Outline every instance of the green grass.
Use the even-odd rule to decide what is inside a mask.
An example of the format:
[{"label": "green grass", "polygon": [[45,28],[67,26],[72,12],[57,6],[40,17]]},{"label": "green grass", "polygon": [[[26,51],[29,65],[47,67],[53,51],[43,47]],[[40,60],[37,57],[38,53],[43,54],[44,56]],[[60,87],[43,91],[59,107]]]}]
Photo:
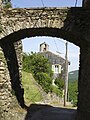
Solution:
[{"label": "green grass", "polygon": [[22,84],[24,88],[24,93],[25,101],[31,103],[38,102],[42,100],[42,96],[40,92],[39,87],[35,84],[36,82],[33,77],[32,74],[26,72],[22,72]]}]

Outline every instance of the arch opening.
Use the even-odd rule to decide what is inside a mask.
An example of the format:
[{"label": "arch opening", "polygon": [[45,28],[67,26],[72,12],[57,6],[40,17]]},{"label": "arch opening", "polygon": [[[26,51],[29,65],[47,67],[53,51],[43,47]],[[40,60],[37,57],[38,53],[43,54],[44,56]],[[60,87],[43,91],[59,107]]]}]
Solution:
[{"label": "arch opening", "polygon": [[[35,37],[27,38],[21,42],[23,42],[24,53],[25,51],[27,54],[31,54],[31,52],[36,52],[36,53],[40,52],[40,44],[43,44],[44,42],[49,45],[49,49],[46,50],[52,52],[55,54],[60,56],[65,59],[65,51],[66,53],[65,48],[66,50],[65,43],[66,41],[62,39],[54,37],[42,36],[43,37],[38,36],[40,37]],[[78,84],[78,79],[79,63],[79,48],[73,44],[72,45],[69,41],[68,44],[68,60],[70,61],[71,65],[68,66],[70,66],[69,69],[68,74],[69,72],[69,87],[70,97],[68,97],[68,100],[72,101],[72,103],[76,105],[77,97],[78,92],[76,94],[74,93],[75,94],[75,98],[73,97],[72,92],[73,91],[73,92],[78,91],[77,89],[78,89],[77,84]],[[73,86],[76,85],[75,87],[77,87],[74,90],[71,88]],[[74,78],[72,77],[76,75],[76,78]],[[61,103],[64,104],[64,102]],[[72,78],[70,78],[71,76]]]},{"label": "arch opening", "polygon": [[[16,81],[17,81],[16,84],[19,82],[18,87],[20,90],[22,95],[21,96],[23,100],[22,101],[18,100],[20,101],[18,102],[21,104],[23,104],[23,105],[20,106],[24,106],[24,102],[23,94],[23,89],[22,89],[20,84],[21,84],[20,78],[19,74],[20,76],[19,72],[18,68],[19,68],[17,59],[15,50],[14,45],[13,43],[23,38],[28,37],[43,36],[49,36],[56,37],[60,38],[60,37],[69,39],[69,38],[67,35],[66,37],[64,31],[58,29],[48,28],[42,28],[36,29],[38,28],[34,29],[33,28],[31,29],[27,29],[21,30],[10,35],[6,37],[1,40],[1,47],[2,47],[5,54],[6,60],[9,59],[10,59],[11,62],[12,60],[12,63],[9,63],[9,61],[7,61],[8,66],[10,74],[10,75],[12,82],[12,88],[16,91],[17,91],[16,94],[17,97],[18,95],[18,89],[15,88],[16,85],[14,85],[14,89],[13,86],[14,83],[13,82],[16,76]],[[12,59],[8,58],[10,57],[9,51],[7,54],[8,48],[10,48],[10,46],[12,50],[13,48],[13,57],[10,58]],[[17,66],[15,68],[12,73],[12,70],[13,64]],[[8,41],[8,45],[6,44]],[[16,58],[16,60],[13,59]],[[17,78],[16,75],[16,73],[17,74]],[[19,99],[18,97],[16,98]],[[6,49],[7,47],[7,51]],[[23,103],[20,102],[22,102],[23,101]]]},{"label": "arch opening", "polygon": [[[16,32],[12,33],[9,35],[5,37],[0,40],[1,42],[0,43],[3,42],[7,42],[8,41],[13,42],[20,41],[18,40],[23,39],[27,37],[27,38],[31,37],[40,36],[45,36],[54,37],[61,38],[73,43],[78,46],[80,46],[80,43],[81,39],[78,35],[74,35],[76,34],[60,29],[56,28],[49,28],[45,27],[47,28],[31,28],[20,30]],[[77,40],[78,38],[78,42]]]},{"label": "arch opening", "polygon": [[[22,107],[26,107],[24,103],[23,92],[24,92],[22,87],[21,86],[20,74],[18,69],[21,63],[18,66],[18,62],[16,52],[14,47],[14,43],[18,41],[23,38],[28,37],[43,36],[50,36],[60,38],[65,38],[69,39],[68,34],[63,31],[58,29],[48,28],[39,28],[33,29],[34,28],[30,29],[27,29],[21,30],[10,35],[2,39],[0,43],[5,55],[6,59],[6,60],[9,59],[7,62],[8,66],[8,67],[10,74],[12,86],[12,88],[17,92],[15,93],[19,102],[19,103]],[[13,57],[10,58],[10,53],[12,53],[11,56],[13,53]],[[18,83],[18,89],[16,88],[16,87]],[[8,41],[8,47],[6,44]],[[20,91],[19,93],[21,94],[18,94],[18,90]],[[21,96],[21,98],[18,98],[18,96]],[[8,49],[10,50],[8,53]],[[71,36],[72,40],[74,37],[72,38]],[[8,62],[11,61],[13,62]],[[13,70],[11,69],[14,68]],[[15,61],[14,59],[15,57]]]}]

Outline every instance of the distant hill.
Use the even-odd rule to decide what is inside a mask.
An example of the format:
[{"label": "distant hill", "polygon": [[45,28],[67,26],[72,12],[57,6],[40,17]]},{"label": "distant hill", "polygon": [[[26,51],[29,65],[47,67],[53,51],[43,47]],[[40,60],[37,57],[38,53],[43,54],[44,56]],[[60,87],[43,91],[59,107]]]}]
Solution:
[{"label": "distant hill", "polygon": [[73,71],[69,72],[69,81],[78,80],[78,70]]}]

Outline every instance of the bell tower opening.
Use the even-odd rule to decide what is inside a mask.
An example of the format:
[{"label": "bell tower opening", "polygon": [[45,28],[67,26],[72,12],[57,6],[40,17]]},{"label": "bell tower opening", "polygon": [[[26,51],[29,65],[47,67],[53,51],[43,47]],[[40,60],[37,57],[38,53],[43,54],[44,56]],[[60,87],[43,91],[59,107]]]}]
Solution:
[{"label": "bell tower opening", "polygon": [[45,42],[41,44],[40,45],[40,52],[45,52],[49,50],[49,45]]}]

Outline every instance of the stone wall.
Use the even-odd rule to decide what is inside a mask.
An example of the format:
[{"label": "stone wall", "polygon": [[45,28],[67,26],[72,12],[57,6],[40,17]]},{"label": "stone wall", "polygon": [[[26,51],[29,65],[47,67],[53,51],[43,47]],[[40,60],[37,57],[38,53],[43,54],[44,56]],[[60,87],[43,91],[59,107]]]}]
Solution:
[{"label": "stone wall", "polygon": [[80,64],[79,79],[79,85],[78,83],[79,89],[78,104],[78,112],[79,110],[78,114],[79,118],[77,119],[82,120],[88,120],[88,119],[90,116],[90,44],[82,44],[82,46],[80,52],[81,52],[80,57]]},{"label": "stone wall", "polygon": [[18,62],[19,72],[20,78],[22,78],[22,56],[23,58],[22,53],[23,55],[22,50],[22,41],[21,40],[19,41],[14,43],[14,45],[17,57]]},{"label": "stone wall", "polygon": [[[11,90],[11,86],[9,72],[7,68],[7,66],[4,55],[1,48],[0,49],[0,115],[4,115],[2,114],[3,110],[5,112],[9,111],[9,106],[11,102],[11,96],[12,98]],[[3,116],[0,117],[1,119]]]},{"label": "stone wall", "polygon": [[0,11],[0,19],[2,26],[2,30],[3,30],[0,35],[0,39],[8,35],[9,35],[14,32],[17,31],[30,28],[37,28],[44,27],[44,28],[46,27],[51,28],[49,27],[58,28],[56,27],[60,28],[63,27],[63,23],[66,17],[66,15],[69,9],[68,8],[58,9],[54,8],[48,9],[50,8],[44,9],[24,9],[26,8],[22,9],[18,8],[19,9],[11,9]]},{"label": "stone wall", "polygon": [[[12,88],[13,85],[10,74],[9,71],[10,73],[7,63],[7,58],[5,59],[4,53],[1,47],[0,49],[0,116],[1,120],[13,120],[11,119],[16,120],[18,117],[18,120],[20,119],[21,120],[22,117],[21,117],[23,113],[22,114],[15,110],[16,108],[19,109],[18,103],[20,104],[18,100],[16,98],[15,93],[15,89]],[[14,45],[17,57],[18,63],[19,74],[20,80],[21,82],[21,77],[22,77],[21,73],[22,67],[22,41],[17,41],[19,42],[14,43]],[[8,54],[11,54],[11,58],[12,57],[12,53],[10,53]],[[9,49],[7,50],[10,52]],[[15,86],[16,87],[19,85]]]}]

